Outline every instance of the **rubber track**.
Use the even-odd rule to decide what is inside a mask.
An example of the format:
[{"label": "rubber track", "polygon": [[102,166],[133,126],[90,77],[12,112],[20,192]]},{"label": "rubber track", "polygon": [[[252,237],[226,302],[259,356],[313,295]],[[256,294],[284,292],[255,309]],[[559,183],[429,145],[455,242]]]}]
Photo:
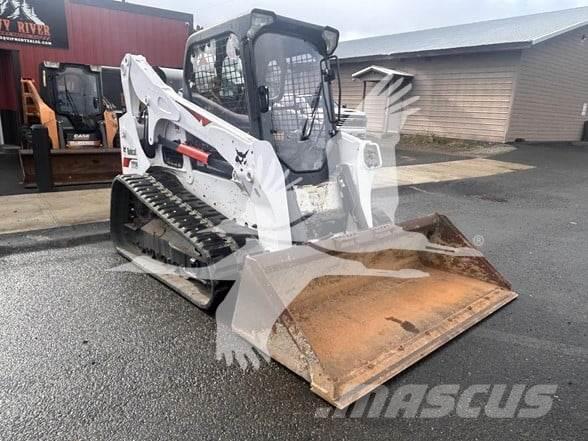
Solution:
[{"label": "rubber track", "polygon": [[154,176],[150,174],[143,175],[130,175],[120,176],[115,178],[127,187],[138,200],[148,208],[155,215],[174,229],[193,245],[195,249],[201,256],[205,265],[211,265],[238,250],[239,246],[236,240],[221,229],[220,224],[227,219],[216,210],[187,191],[175,177],[168,175]]}]

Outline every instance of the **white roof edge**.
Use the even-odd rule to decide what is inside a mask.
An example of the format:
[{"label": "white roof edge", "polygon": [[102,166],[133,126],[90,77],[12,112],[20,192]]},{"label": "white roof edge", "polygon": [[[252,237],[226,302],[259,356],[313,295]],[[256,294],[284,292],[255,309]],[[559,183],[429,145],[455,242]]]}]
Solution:
[{"label": "white roof edge", "polygon": [[559,29],[551,33],[544,35],[533,40],[531,42],[532,45],[535,45],[564,34],[578,29],[585,26],[588,26],[588,21],[584,20],[575,24],[562,29]]},{"label": "white roof edge", "polygon": [[409,73],[404,72],[375,65],[372,65],[352,74],[352,78],[360,77],[366,73],[372,71],[376,71],[385,75],[396,75],[408,77],[414,77],[414,75]]}]

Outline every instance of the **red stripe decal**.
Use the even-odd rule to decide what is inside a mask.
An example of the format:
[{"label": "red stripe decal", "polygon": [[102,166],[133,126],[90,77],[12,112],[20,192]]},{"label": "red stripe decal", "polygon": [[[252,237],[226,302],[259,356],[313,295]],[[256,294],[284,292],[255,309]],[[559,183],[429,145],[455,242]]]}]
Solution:
[{"label": "red stripe decal", "polygon": [[184,106],[183,107],[189,112],[193,115],[195,119],[196,119],[204,126],[206,126],[211,123],[211,121],[194,111]]},{"label": "red stripe decal", "polygon": [[192,113],[197,120],[204,126],[206,126],[211,123],[211,121],[204,117],[194,112],[192,112]]},{"label": "red stripe decal", "polygon": [[177,152],[187,156],[200,162],[204,164],[208,164],[208,159],[210,154],[201,150],[184,144],[180,144],[177,148]]}]

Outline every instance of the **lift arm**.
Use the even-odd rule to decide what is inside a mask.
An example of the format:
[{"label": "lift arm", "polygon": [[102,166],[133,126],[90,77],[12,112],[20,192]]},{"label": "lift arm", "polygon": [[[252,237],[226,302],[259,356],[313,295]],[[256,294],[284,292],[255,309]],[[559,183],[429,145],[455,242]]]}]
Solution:
[{"label": "lift arm", "polygon": [[[286,197],[284,172],[271,144],[266,141],[260,141],[204,109],[181,97],[170,87],[164,83],[142,56],[128,55],[124,58],[121,68],[124,94],[128,112],[121,120],[121,146],[138,149],[142,148],[140,138],[143,130],[139,128],[138,121],[145,118],[147,139],[141,141],[150,146],[169,148],[171,143],[176,142],[174,150],[186,156],[194,158],[194,148],[190,148],[186,143],[189,134],[214,148],[232,169],[232,180],[251,200],[255,209],[258,235],[262,244],[269,250],[287,249],[292,243],[288,205]],[[147,118],[142,117],[146,108]],[[177,139],[178,133],[181,139]]]}]

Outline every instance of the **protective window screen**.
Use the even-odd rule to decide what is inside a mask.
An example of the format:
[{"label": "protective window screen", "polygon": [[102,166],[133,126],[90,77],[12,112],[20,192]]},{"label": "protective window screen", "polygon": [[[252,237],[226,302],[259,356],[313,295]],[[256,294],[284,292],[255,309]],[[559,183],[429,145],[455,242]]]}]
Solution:
[{"label": "protective window screen", "polygon": [[116,68],[102,68],[102,92],[105,102],[109,103],[114,109],[119,110],[126,111],[122,86],[120,69]]},{"label": "protective window screen", "polygon": [[67,67],[56,75],[56,109],[58,114],[87,116],[99,114],[101,110],[100,105],[100,98],[98,95],[98,75],[86,72],[84,69],[76,67]]},{"label": "protective window screen", "polygon": [[241,114],[247,114],[246,92],[239,40],[235,34],[229,34],[205,41],[192,46],[190,59],[193,71],[189,84],[193,95],[197,94],[233,112]]},{"label": "protective window screen", "polygon": [[320,64],[322,57],[311,43],[298,38],[268,33],[259,37],[255,45],[255,57],[258,86],[267,86],[269,102],[269,111],[264,118],[265,131],[281,159],[294,171],[316,171],[322,168],[326,159],[325,146],[328,138],[325,123],[325,111],[323,99],[321,68]]}]

